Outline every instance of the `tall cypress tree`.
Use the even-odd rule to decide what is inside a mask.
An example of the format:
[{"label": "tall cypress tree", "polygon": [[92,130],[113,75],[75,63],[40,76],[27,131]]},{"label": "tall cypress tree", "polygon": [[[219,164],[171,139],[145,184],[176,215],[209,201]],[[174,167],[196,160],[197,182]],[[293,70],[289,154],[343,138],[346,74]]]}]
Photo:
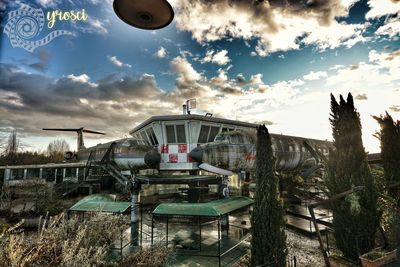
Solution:
[{"label": "tall cypress tree", "polygon": [[[381,145],[381,157],[383,164],[384,170],[384,174],[387,186],[400,182],[400,121],[394,122],[393,118],[386,112],[385,116],[373,116],[381,126],[381,130],[375,135],[380,139]],[[400,187],[396,187],[388,190],[390,195],[395,199],[400,200]]]},{"label": "tall cypress tree", "polygon": [[330,152],[328,166],[327,170],[328,174],[326,184],[328,188],[330,197],[350,189],[356,186],[364,186],[364,190],[360,191],[349,196],[339,202],[332,205],[334,234],[338,248],[348,259],[358,260],[358,256],[371,250],[374,246],[374,242],[376,230],[379,224],[379,214],[377,208],[377,192],[373,176],[371,175],[361,137],[361,125],[359,115],[355,108],[352,95],[349,93],[346,101],[341,95],[339,104],[331,93],[331,116],[330,120],[332,127],[334,142],[334,149]]},{"label": "tall cypress tree", "polygon": [[266,264],[271,264],[271,266],[284,267],[286,263],[287,248],[286,247],[286,236],[284,231],[285,225],[284,212],[282,202],[279,193],[279,181],[274,172],[274,166],[275,160],[272,153],[271,139],[267,128],[263,125],[258,127],[257,132],[257,149],[256,168],[255,172],[256,178],[256,186],[253,211],[251,216],[252,234],[251,266],[256,266]]}]

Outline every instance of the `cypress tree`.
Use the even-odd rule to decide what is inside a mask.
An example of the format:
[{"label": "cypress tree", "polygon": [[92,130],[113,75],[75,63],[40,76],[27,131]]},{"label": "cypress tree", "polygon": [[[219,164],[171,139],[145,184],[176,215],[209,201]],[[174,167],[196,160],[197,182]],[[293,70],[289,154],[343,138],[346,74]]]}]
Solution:
[{"label": "cypress tree", "polygon": [[341,95],[339,104],[331,93],[331,116],[330,121],[332,126],[334,149],[330,151],[327,172],[328,173],[326,184],[329,192],[328,196],[331,197],[342,192],[349,190],[353,187],[358,186],[364,186],[364,190],[352,194],[339,202],[335,202],[332,206],[334,234],[337,247],[347,259],[358,260],[358,256],[367,252],[374,248],[374,241],[377,228],[379,224],[379,214],[377,208],[377,193],[374,179],[370,171],[367,160],[367,156],[362,143],[361,134],[361,125],[359,115],[355,108],[352,95],[349,93],[346,101]]},{"label": "cypress tree", "polygon": [[[400,182],[400,121],[394,122],[393,118],[386,112],[385,116],[379,116],[381,117],[373,116],[380,125],[381,129],[376,135],[380,140],[381,146],[381,157],[383,164],[384,171],[384,175],[386,182],[387,186]],[[391,197],[392,197],[398,200],[400,199],[400,191],[399,186],[388,190]]]},{"label": "cypress tree", "polygon": [[286,247],[285,223],[283,205],[279,193],[279,181],[275,173],[274,166],[275,160],[272,153],[271,140],[268,130],[264,125],[260,125],[257,130],[257,149],[256,168],[255,172],[256,178],[256,187],[253,211],[251,217],[252,233],[251,266],[255,266],[267,264],[277,267],[284,267],[286,263],[287,248]]}]

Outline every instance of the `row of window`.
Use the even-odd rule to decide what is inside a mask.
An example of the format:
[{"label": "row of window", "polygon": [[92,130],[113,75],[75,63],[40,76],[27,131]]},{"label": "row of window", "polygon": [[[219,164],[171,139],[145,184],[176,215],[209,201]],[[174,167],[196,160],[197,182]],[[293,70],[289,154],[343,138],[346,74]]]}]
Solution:
[{"label": "row of window", "polygon": [[[179,125],[165,125],[167,143],[171,144],[182,143],[187,143],[186,138],[185,126],[183,124]],[[214,141],[214,139],[219,132],[221,127],[205,125],[202,125],[200,131],[199,137],[197,143],[205,143]],[[134,135],[134,138],[137,138],[149,141],[151,145],[155,146],[159,144],[159,143],[152,127],[148,127],[147,129],[142,131],[139,133]],[[222,128],[222,132],[226,132],[235,130],[232,128]]]}]

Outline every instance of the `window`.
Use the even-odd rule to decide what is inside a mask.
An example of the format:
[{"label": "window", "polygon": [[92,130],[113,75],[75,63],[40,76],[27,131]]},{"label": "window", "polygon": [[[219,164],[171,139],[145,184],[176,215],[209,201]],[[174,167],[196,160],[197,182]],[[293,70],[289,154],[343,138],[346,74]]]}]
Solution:
[{"label": "window", "polygon": [[170,143],[186,143],[186,138],[185,129],[184,125],[166,125],[167,142]]},{"label": "window", "polygon": [[151,127],[147,129],[146,132],[150,140],[149,140],[152,145],[158,145],[158,141],[155,135],[154,131],[152,127]]},{"label": "window", "polygon": [[170,143],[176,143],[175,128],[175,126],[173,125],[168,125],[166,126],[167,142]]},{"label": "window", "polygon": [[224,141],[226,137],[225,133],[221,132],[223,133],[219,134],[215,137],[215,141]]},{"label": "window", "polygon": [[176,125],[176,130],[177,142],[180,143],[186,143],[185,129],[184,125]]},{"label": "window", "polygon": [[222,132],[226,132],[233,131],[235,130],[232,128],[222,128]]},{"label": "window", "polygon": [[203,143],[212,142],[219,132],[219,127],[203,125],[200,130],[199,138],[198,143]]},{"label": "window", "polygon": [[148,139],[145,132],[143,130],[141,133],[140,131],[141,139],[145,140],[149,140]]},{"label": "window", "polygon": [[216,136],[219,132],[219,127],[211,127],[210,132],[208,139],[209,142],[215,141],[214,140]]},{"label": "window", "polygon": [[210,126],[203,126],[205,125],[201,126],[199,138],[198,143],[207,143],[209,130],[210,130]]}]

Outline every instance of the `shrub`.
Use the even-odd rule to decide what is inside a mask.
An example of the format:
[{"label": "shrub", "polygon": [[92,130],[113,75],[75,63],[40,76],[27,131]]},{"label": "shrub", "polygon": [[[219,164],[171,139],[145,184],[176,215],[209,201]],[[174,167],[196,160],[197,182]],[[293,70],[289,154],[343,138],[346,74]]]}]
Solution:
[{"label": "shrub", "polygon": [[339,104],[331,94],[331,123],[333,132],[334,144],[334,149],[330,151],[327,171],[328,171],[326,184],[329,191],[329,197],[333,196],[348,190],[356,186],[364,186],[364,190],[352,194],[339,202],[335,202],[332,206],[334,234],[338,249],[348,258],[354,260],[358,260],[358,256],[367,252],[374,248],[374,244],[376,231],[380,220],[380,215],[377,208],[377,200],[378,196],[374,179],[369,168],[365,151],[362,143],[361,134],[361,125],[359,115],[355,108],[352,95],[349,93],[346,102],[341,95]]},{"label": "shrub", "polygon": [[271,138],[265,126],[259,126],[257,132],[257,148],[256,169],[255,173],[257,186],[256,187],[253,211],[251,217],[252,232],[251,251],[251,266],[257,266],[267,264],[271,264],[277,267],[282,267],[286,265],[286,258],[287,252],[286,243],[284,212],[281,199],[279,193],[279,181],[274,172],[274,168],[275,160],[272,153]]},{"label": "shrub", "polygon": [[49,220],[45,219],[41,227],[39,227],[39,233],[32,237],[28,237],[22,232],[17,230],[20,224],[5,231],[0,236],[0,267],[6,267],[17,266],[21,267],[36,266],[66,266],[70,267],[74,266],[85,267],[104,265],[106,254],[116,236],[120,236],[123,226],[122,220],[121,216],[108,215],[96,213],[83,222],[75,218],[67,220],[64,214],[60,215],[53,219]]}]

